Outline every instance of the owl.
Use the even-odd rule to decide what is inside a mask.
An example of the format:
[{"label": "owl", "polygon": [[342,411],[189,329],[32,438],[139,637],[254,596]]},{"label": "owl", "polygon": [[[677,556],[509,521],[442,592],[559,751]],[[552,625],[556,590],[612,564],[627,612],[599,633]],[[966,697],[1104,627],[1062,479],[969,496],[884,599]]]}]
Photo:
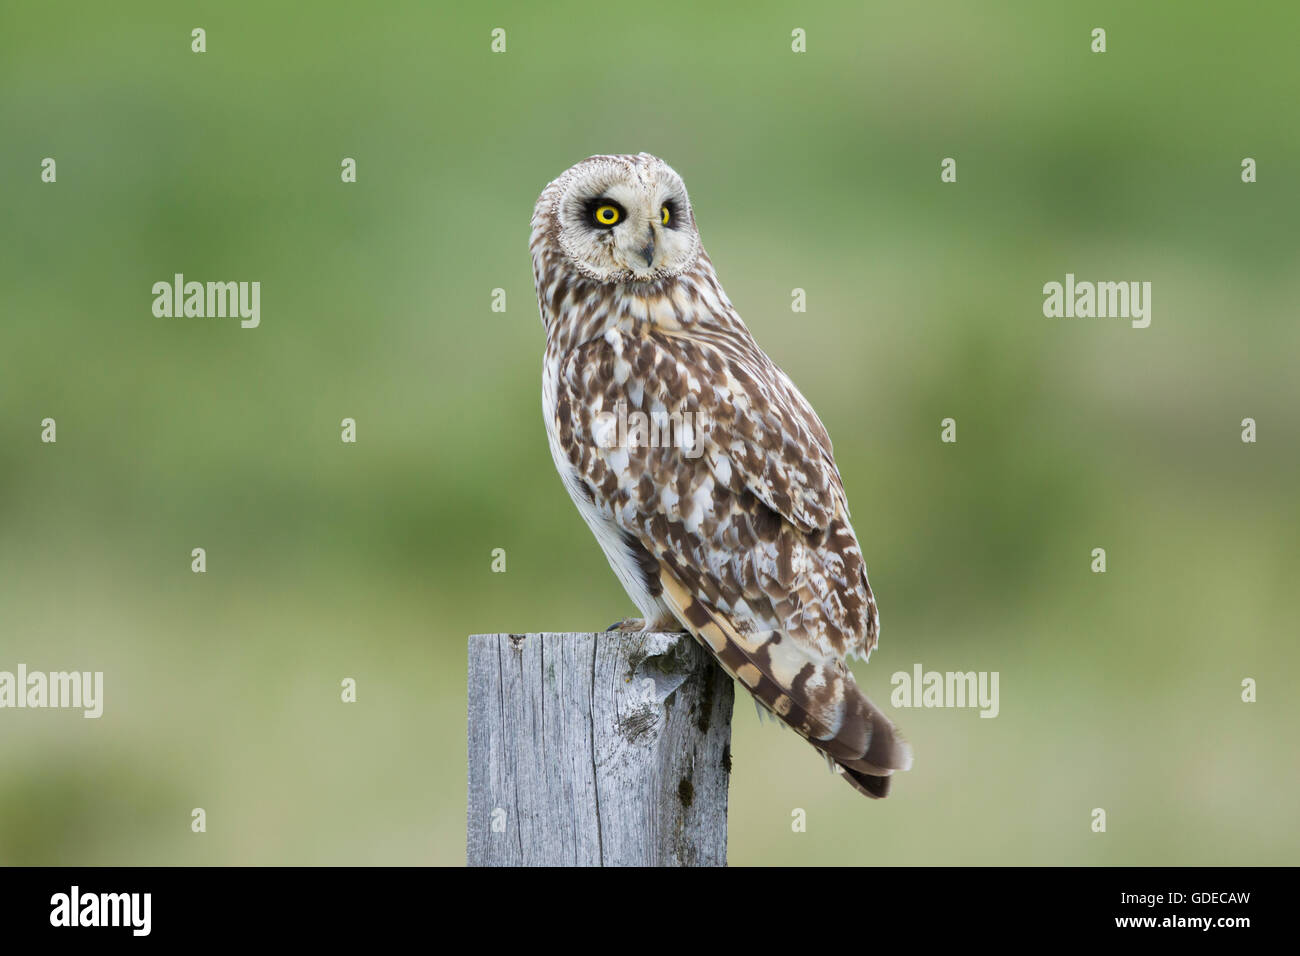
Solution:
[{"label": "owl", "polygon": [[762,350],[727,297],[702,246],[682,177],[659,158],[643,154],[592,156],[567,170],[543,190],[532,216],[530,246],[536,290],[546,337],[543,374],[543,409],[550,450],[562,481],[642,618],[614,625],[626,630],[687,630],[766,710],[810,742],[849,783],[868,797],[885,797],[894,771],[910,769],[912,751],[891,722],[859,689],[846,661],[867,658],[878,641],[879,617],[827,431],[793,382]]}]

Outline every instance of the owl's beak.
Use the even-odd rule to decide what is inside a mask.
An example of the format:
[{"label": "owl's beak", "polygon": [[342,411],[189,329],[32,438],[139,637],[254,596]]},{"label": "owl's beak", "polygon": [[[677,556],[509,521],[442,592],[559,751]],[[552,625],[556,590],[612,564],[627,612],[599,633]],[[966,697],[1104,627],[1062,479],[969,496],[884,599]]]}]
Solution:
[{"label": "owl's beak", "polygon": [[652,267],[655,249],[654,233],[652,228],[648,235],[645,243],[639,250],[640,256],[644,259],[647,268]]}]

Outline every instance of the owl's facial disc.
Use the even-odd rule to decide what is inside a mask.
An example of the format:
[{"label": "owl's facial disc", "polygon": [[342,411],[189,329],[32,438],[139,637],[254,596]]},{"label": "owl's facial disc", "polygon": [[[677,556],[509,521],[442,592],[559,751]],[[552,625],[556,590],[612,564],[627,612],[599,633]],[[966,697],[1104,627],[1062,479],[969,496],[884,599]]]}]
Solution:
[{"label": "owl's facial disc", "polygon": [[699,254],[699,241],[685,188],[677,174],[659,160],[647,163],[640,157],[600,157],[574,167],[572,180],[560,197],[556,208],[560,246],[582,273],[603,282],[653,281],[679,274],[692,266]]}]

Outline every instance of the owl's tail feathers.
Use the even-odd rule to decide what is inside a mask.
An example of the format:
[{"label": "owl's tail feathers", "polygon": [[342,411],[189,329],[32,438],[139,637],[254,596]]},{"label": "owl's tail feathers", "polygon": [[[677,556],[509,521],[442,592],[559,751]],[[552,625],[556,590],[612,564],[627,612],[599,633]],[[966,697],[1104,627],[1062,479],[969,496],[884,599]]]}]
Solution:
[{"label": "owl's tail feathers", "polygon": [[888,718],[860,691],[850,672],[819,656],[780,631],[743,633],[728,616],[693,596],[669,566],[661,566],[662,596],[678,618],[729,674],[740,681],[761,705],[833,761],[838,772],[861,793],[877,799],[888,795],[890,774],[912,767],[911,749]]},{"label": "owl's tail feathers", "polygon": [[[894,725],[856,686],[851,685],[861,707],[859,720],[867,727],[865,750],[857,760],[831,756],[836,770],[849,784],[868,797],[881,798],[888,796],[893,772],[910,770],[912,763],[912,752],[910,746]],[[855,723],[846,713],[846,723]]]},{"label": "owl's tail feathers", "polygon": [[858,771],[848,769],[841,764],[835,764],[837,772],[852,786],[859,792],[873,799],[883,799],[889,795],[892,775],[875,776]]}]

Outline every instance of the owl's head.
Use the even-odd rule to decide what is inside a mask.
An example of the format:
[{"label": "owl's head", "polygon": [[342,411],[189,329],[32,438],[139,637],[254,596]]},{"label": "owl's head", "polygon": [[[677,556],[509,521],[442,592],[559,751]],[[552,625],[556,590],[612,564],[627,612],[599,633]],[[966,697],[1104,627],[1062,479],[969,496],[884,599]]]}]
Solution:
[{"label": "owl's head", "polygon": [[571,167],[547,187],[540,197],[533,218],[534,233],[553,244],[578,272],[598,282],[611,283],[660,280],[678,275],[690,268],[699,257],[700,243],[685,185],[680,176],[663,161],[645,152],[637,155],[595,155]]}]

